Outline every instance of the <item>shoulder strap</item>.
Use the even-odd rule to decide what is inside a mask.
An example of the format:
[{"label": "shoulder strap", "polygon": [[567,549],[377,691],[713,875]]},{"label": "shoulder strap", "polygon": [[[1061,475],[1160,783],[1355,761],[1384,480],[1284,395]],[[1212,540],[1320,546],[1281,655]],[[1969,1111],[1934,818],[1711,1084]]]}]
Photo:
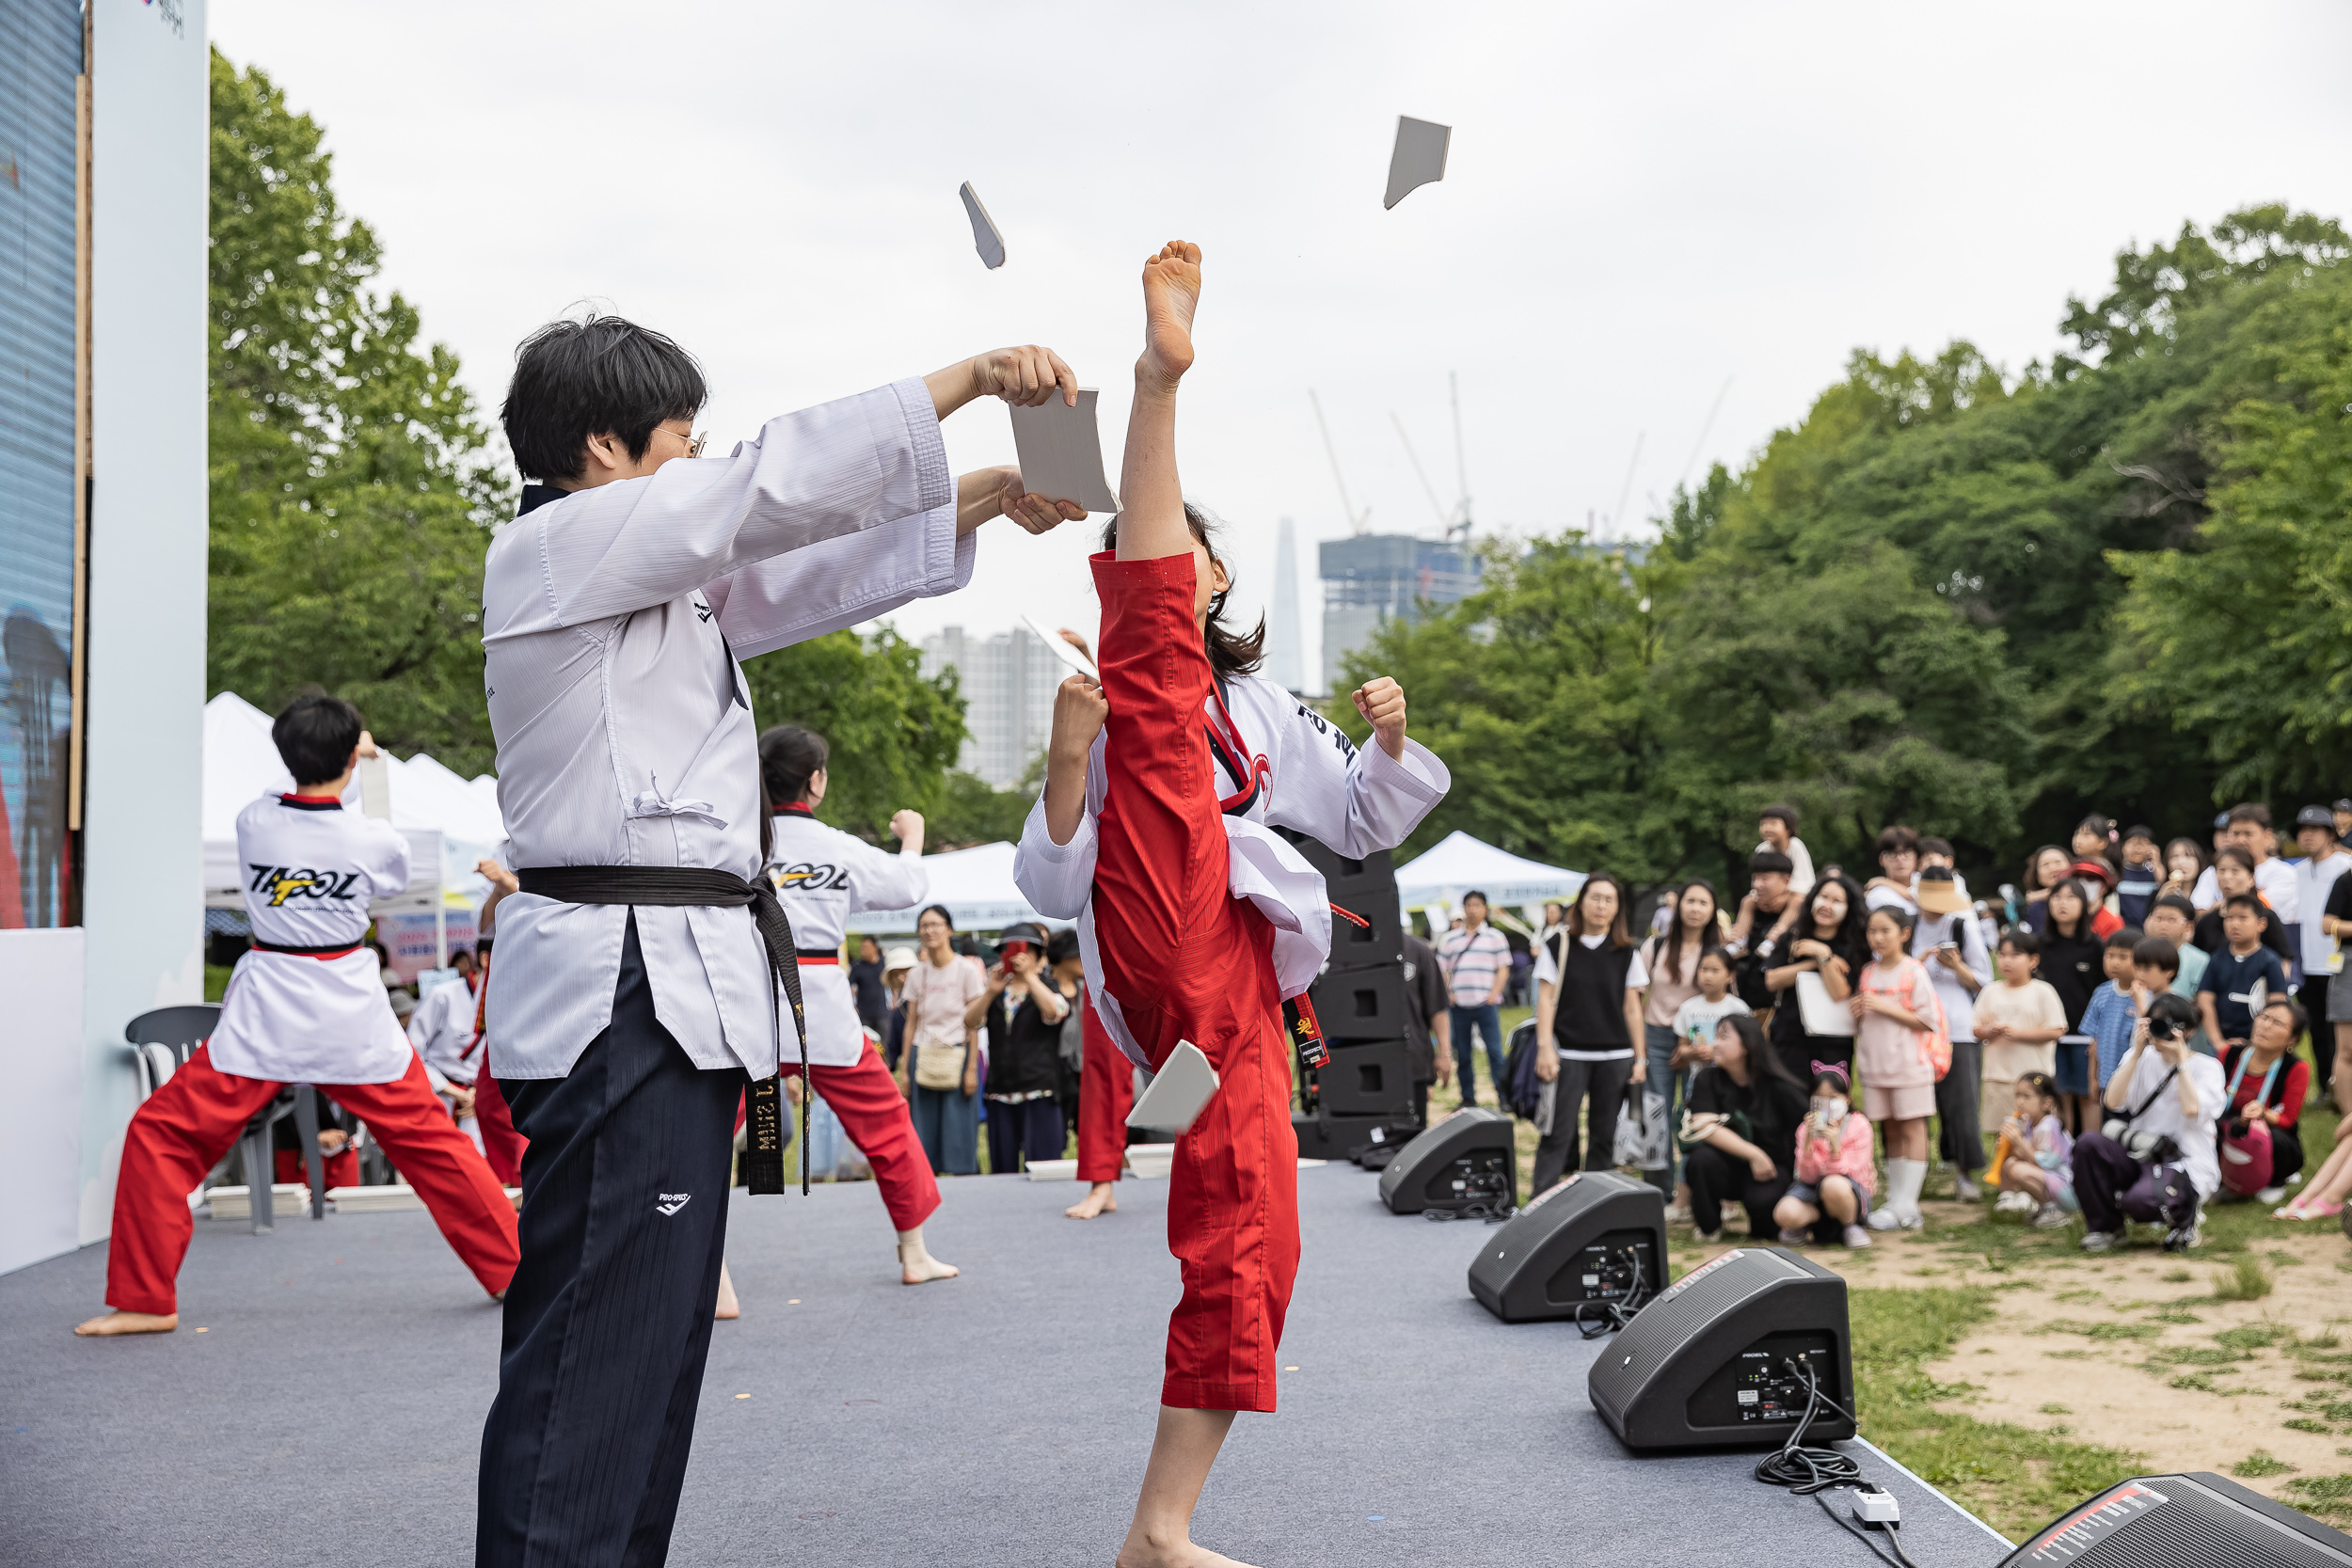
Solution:
[{"label": "shoulder strap", "polygon": [[2123,1119],[2128,1123],[2136,1121],[2139,1117],[2147,1112],[2179,1074],[2180,1069],[2176,1063],[2144,1101],[2137,1107],[2128,1112]]}]

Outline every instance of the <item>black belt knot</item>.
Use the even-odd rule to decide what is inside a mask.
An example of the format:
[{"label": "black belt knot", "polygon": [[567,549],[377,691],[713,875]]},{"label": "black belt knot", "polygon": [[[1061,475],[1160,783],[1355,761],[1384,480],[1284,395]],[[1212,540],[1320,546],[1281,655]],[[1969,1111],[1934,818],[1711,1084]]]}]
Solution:
[{"label": "black belt knot", "polygon": [[[519,891],[573,904],[661,907],[749,908],[760,934],[771,974],[788,1000],[800,1041],[803,1083],[808,1083],[807,1037],[796,945],[789,922],[771,884],[762,879],[747,879],[716,868],[571,865],[517,869]],[[750,1196],[780,1194],[785,1190],[783,1096],[780,1073],[751,1084],[747,1104],[746,1183]],[[804,1196],[809,1189],[807,1122],[809,1112],[805,1089],[802,1108],[802,1179]]]}]

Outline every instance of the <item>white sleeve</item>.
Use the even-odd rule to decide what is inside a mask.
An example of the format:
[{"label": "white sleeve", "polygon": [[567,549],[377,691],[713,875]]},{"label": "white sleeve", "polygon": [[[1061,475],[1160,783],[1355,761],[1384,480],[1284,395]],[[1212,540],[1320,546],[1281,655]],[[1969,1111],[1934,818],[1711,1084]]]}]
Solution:
[{"label": "white sleeve", "polygon": [[1042,794],[1024,823],[1023,832],[1015,850],[1014,878],[1016,887],[1039,913],[1054,920],[1075,920],[1085,910],[1091,894],[1099,843],[1094,811],[1082,811],[1077,829],[1067,845],[1055,845],[1046,825]]},{"label": "white sleeve", "polygon": [[1631,961],[1625,988],[1629,990],[1643,990],[1650,984],[1650,974],[1643,953],[1637,949]]},{"label": "white sleeve", "polygon": [[1803,841],[1792,836],[1788,852],[1792,864],[1789,884],[1791,893],[1801,894],[1810,891],[1817,879],[1809,850]]},{"label": "white sleeve", "polygon": [[929,894],[929,875],[920,856],[890,852],[858,842],[852,862],[850,912],[876,910],[902,910],[923,902]]},{"label": "white sleeve", "polygon": [[723,459],[670,462],[650,476],[575,492],[506,526],[526,532],[540,588],[516,623],[484,630],[509,633],[579,626],[668,602],[757,561],[953,504],[954,487],[930,391],[915,378],[778,417]]},{"label": "white sleeve", "polygon": [[1537,942],[1532,974],[1534,983],[1557,985],[1560,977],[1558,965],[1554,958],[1552,943],[1549,941]]},{"label": "white sleeve", "polygon": [[404,892],[408,885],[411,872],[409,847],[405,836],[388,822],[369,818],[368,824],[376,842],[369,847],[372,851],[367,866],[372,897],[390,896]]},{"label": "white sleeve", "polygon": [[2216,875],[2212,867],[2208,866],[2201,873],[2193,886],[2191,899],[2193,906],[2201,913],[2218,904],[2220,899]]},{"label": "white sleeve", "polygon": [[953,500],[941,506],[749,564],[702,586],[738,660],[857,625],[919,598],[946,594],[968,585],[976,560],[977,535],[958,536]]},{"label": "white sleeve", "polygon": [[1407,738],[1404,759],[1393,759],[1375,743],[1359,750],[1335,724],[1295,699],[1289,699],[1291,712],[1275,739],[1276,768],[1266,820],[1309,834],[1343,858],[1358,859],[1402,843],[1444,797],[1452,781],[1444,764],[1419,743]]}]

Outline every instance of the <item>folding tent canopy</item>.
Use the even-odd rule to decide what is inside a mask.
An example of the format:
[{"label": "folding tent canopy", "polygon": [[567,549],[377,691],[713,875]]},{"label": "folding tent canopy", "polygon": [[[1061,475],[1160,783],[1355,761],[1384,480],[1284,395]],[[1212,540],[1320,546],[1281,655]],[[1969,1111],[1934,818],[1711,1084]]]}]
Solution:
[{"label": "folding tent canopy", "polygon": [[1409,910],[1440,903],[1455,907],[1468,891],[1483,891],[1493,907],[1539,906],[1546,901],[1573,899],[1587,879],[1586,873],[1551,866],[1503,851],[1458,830],[1395,872],[1401,903]]}]

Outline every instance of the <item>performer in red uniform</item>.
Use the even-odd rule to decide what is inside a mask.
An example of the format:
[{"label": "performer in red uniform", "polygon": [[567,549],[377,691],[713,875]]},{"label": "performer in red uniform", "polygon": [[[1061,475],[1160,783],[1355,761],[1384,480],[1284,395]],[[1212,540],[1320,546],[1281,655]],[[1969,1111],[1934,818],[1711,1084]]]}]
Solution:
[{"label": "performer in red uniform", "polygon": [[[1073,676],[1057,693],[1046,789],[1015,877],[1041,911],[1068,867],[1091,860],[1090,896],[1078,923],[1091,1000],[1110,1038],[1149,1065],[1160,1066],[1182,1039],[1200,1048],[1219,1075],[1219,1088],[1178,1142],[1168,1197],[1169,1247],[1180,1262],[1184,1292],[1170,1321],[1156,1439],[1131,1528],[1117,1559],[1122,1568],[1208,1568],[1230,1561],[1190,1542],[1189,1517],[1236,1410],[1275,1410],[1276,1358],[1297,1262],[1296,1145],[1290,1122],[1290,1051],[1279,1010],[1284,992],[1304,990],[1328,951],[1330,913],[1319,876],[1281,839],[1248,816],[1272,772],[1227,713],[1204,725],[1217,685],[1203,633],[1223,575],[1184,504],[1173,451],[1176,386],[1192,360],[1190,327],[1200,284],[1198,247],[1177,242],[1145,264],[1147,335],[1128,432],[1114,552],[1092,561],[1104,611],[1100,685]],[[1406,762],[1403,692],[1385,680],[1356,694],[1391,767]],[[1247,778],[1232,802],[1219,795],[1216,752],[1223,742]],[[1430,758],[1421,813],[1443,794],[1444,770]],[[1099,771],[1089,765],[1100,731]]]},{"label": "performer in red uniform", "polygon": [[1114,1187],[1124,1167],[1125,1121],[1133,1101],[1133,1065],[1110,1040],[1093,1006],[1082,998],[1083,1052],[1078,1122],[1077,1179],[1091,1184],[1087,1196],[1064,1211],[1068,1217],[1086,1220],[1118,1209]]},{"label": "performer in red uniform", "polygon": [[272,736],[297,786],[291,795],[262,797],[239,814],[237,832],[246,910],[257,943],[234,970],[215,1033],[135,1114],[125,1135],[109,1245],[106,1300],[113,1310],[76,1326],[83,1337],[167,1332],[177,1327],[175,1277],[193,1232],[186,1197],[285,1082],[311,1083],[363,1121],[424,1202],[453,1247],[493,1299],[502,1297],[519,1259],[515,1212],[472,1142],[457,1130],[389,1007],[373,956],[362,945],[371,897],[401,892],[408,882],[407,844],[389,825],[344,812],[341,799],[359,756],[376,754],[356,707],[337,698],[300,697],[277,718]]}]

